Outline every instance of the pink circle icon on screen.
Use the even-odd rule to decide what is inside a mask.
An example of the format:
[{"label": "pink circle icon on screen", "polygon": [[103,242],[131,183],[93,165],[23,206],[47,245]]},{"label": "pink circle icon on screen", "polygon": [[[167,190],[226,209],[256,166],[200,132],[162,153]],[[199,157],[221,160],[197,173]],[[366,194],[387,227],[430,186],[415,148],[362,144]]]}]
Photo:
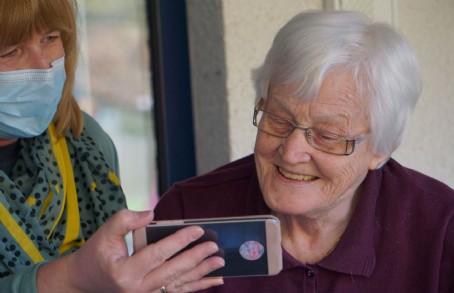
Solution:
[{"label": "pink circle icon on screen", "polygon": [[240,254],[244,259],[252,261],[257,260],[263,255],[265,250],[263,245],[260,243],[256,241],[245,241],[240,247],[239,252]]}]

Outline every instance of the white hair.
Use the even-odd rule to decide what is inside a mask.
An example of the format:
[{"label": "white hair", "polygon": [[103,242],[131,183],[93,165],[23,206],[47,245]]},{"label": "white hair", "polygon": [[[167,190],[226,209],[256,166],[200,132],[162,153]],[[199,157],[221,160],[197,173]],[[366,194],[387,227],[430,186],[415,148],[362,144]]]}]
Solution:
[{"label": "white hair", "polygon": [[359,94],[368,101],[370,116],[371,142],[374,152],[384,155],[390,155],[400,145],[404,131],[422,90],[422,78],[416,56],[403,36],[390,26],[383,23],[375,23],[359,12],[347,11],[306,11],[295,16],[278,32],[262,66],[252,72],[258,99],[267,97],[271,86],[286,84],[299,84],[296,93],[303,100],[309,100],[316,97],[323,81],[330,71],[336,69],[348,70],[353,74]]}]

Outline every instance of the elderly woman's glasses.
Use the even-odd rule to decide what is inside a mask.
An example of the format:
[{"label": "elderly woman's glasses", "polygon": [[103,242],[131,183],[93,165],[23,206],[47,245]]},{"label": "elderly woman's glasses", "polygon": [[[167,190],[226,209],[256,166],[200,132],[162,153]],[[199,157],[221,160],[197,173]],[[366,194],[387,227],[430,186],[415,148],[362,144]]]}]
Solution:
[{"label": "elderly woman's glasses", "polygon": [[355,148],[355,144],[365,139],[365,136],[355,140],[346,138],[340,135],[332,133],[311,127],[303,127],[298,125],[294,122],[276,115],[261,108],[265,102],[262,98],[254,110],[253,125],[255,126],[260,130],[270,135],[281,138],[287,138],[295,129],[299,129],[305,131],[307,142],[316,149],[330,154],[341,155],[349,155],[353,153]]}]

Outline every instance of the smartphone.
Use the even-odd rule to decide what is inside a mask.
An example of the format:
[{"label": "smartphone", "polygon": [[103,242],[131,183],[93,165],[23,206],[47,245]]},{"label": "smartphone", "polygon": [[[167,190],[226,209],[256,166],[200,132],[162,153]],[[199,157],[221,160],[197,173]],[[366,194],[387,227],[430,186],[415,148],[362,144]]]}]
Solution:
[{"label": "smartphone", "polygon": [[154,243],[174,233],[183,227],[196,225],[202,227],[205,231],[204,235],[199,239],[187,246],[184,250],[188,249],[200,243],[207,241],[213,241],[217,243],[219,247],[219,251],[215,254],[224,258],[225,262],[225,266],[210,273],[208,277],[220,276],[225,277],[259,276],[274,275],[278,274],[282,268],[282,258],[281,237],[279,220],[275,217],[270,215],[264,215],[262,216],[252,216],[221,218],[193,219],[181,220],[159,221],[151,222],[148,226],[134,231],[132,236],[134,251],[138,251],[148,244]]}]

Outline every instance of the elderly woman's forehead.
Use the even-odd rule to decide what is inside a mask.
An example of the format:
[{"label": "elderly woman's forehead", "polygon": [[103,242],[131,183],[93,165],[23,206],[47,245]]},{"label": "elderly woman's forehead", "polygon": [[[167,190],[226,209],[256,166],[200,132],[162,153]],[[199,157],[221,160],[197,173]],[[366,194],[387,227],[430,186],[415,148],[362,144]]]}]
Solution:
[{"label": "elderly woman's forehead", "polygon": [[322,99],[335,99],[343,101],[350,103],[354,106],[362,107],[365,104],[366,100],[361,94],[358,90],[357,84],[355,79],[351,73],[347,71],[333,71],[326,76],[319,91],[318,97]]},{"label": "elderly woman's forehead", "polygon": [[305,95],[303,90],[301,92],[301,83],[297,82],[283,84],[271,85],[268,97],[279,100],[285,100],[289,102],[298,104],[299,103],[317,100],[345,100],[345,102],[349,102],[349,101],[359,107],[363,107],[366,100],[359,92],[357,87],[355,78],[351,72],[344,70],[331,70],[324,78],[316,92],[310,95]]}]

